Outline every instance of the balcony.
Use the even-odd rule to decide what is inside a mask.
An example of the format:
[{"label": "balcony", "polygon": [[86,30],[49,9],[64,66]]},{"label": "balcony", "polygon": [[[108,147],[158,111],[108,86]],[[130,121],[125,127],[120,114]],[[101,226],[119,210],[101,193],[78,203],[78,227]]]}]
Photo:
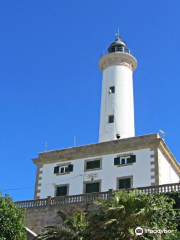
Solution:
[{"label": "balcony", "polygon": [[[106,192],[92,193],[87,194],[75,195],[60,197],[49,197],[44,199],[32,200],[15,202],[15,203],[20,209],[27,208],[34,208],[47,206],[51,206],[67,204],[72,204],[87,203],[91,203],[101,198],[106,199],[110,199],[114,191],[111,188],[110,190]],[[180,183],[176,183],[172,184],[168,184],[155,186],[151,186],[136,188],[138,190],[146,194],[153,194],[166,193],[174,191],[180,191]],[[136,189],[127,189],[131,191]]]}]

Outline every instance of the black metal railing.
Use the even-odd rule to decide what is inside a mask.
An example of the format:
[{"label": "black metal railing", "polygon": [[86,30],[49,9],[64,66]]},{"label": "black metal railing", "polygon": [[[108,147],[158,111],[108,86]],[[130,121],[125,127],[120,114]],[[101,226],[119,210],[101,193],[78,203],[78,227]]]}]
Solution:
[{"label": "black metal railing", "polygon": [[132,55],[131,54],[131,53],[130,49],[124,48],[126,47],[118,46],[114,46],[116,47],[112,47],[108,52],[108,49],[104,50],[100,55],[100,58],[108,54],[116,52],[122,52],[128,54]]}]

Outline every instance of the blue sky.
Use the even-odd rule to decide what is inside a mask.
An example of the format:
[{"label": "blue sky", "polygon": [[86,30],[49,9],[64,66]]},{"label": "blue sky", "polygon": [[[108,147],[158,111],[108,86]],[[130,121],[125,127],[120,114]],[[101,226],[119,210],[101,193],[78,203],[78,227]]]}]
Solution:
[{"label": "blue sky", "polygon": [[134,75],[135,121],[136,135],[142,135],[157,132],[161,129],[167,132],[166,142],[176,158],[180,160],[179,136],[180,110],[180,69],[179,65],[180,53],[180,35],[179,18],[180,4],[178,0],[171,1],[153,0],[149,1],[137,0],[124,1],[120,0],[109,1],[105,0],[70,0],[55,0],[51,1],[43,0],[35,1],[13,0],[5,1],[0,1],[0,102],[1,106],[0,131],[1,138],[0,151],[0,188],[4,193],[8,193],[16,200],[33,199],[35,181],[36,167],[30,159],[37,157],[39,152],[45,151],[45,140],[49,151],[73,146],[73,137],[77,136],[77,145],[83,145],[98,142],[102,77],[98,65],[100,55],[114,39],[115,32],[119,27],[120,35],[128,45],[138,62],[138,67]]}]

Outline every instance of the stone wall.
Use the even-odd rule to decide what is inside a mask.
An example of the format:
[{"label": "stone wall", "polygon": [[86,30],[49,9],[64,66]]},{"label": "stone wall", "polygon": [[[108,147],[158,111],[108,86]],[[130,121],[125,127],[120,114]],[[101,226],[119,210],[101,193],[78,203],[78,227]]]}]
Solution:
[{"label": "stone wall", "polygon": [[69,214],[71,213],[73,208],[81,207],[83,208],[87,208],[88,210],[93,209],[93,204],[88,203],[88,204],[79,203],[78,205],[70,204],[57,205],[51,206],[53,205],[39,207],[27,208],[26,211],[26,218],[25,223],[26,227],[27,227],[37,234],[38,234],[44,231],[44,227],[52,225],[56,225],[62,223],[61,218],[58,216],[57,211],[63,211]]},{"label": "stone wall", "polygon": [[[62,223],[61,218],[57,214],[58,211],[62,211],[67,214],[72,215],[73,209],[78,210],[79,208],[83,208],[88,211],[92,211],[98,208],[94,203],[96,201],[100,198],[101,199],[109,199],[113,196],[113,192],[111,188],[108,192],[104,192],[87,194],[78,195],[53,198],[49,197],[45,199],[33,200],[24,201],[16,202],[17,207],[21,209],[26,209],[25,211],[26,217],[25,222],[25,226],[31,230],[35,233],[38,234],[44,231],[44,227],[48,226],[57,225]],[[172,192],[176,191],[180,191],[180,183],[175,183],[173,184],[167,184],[155,186],[149,186],[145,187],[137,188],[138,190],[147,194],[155,194]],[[132,190],[134,189],[129,189]]]}]

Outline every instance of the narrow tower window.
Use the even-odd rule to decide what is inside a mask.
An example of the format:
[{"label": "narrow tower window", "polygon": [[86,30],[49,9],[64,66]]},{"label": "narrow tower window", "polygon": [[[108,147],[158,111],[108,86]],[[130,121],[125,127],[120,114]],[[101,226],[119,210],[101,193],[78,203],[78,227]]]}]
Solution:
[{"label": "narrow tower window", "polygon": [[109,115],[108,123],[114,123],[114,115]]},{"label": "narrow tower window", "polygon": [[111,86],[110,88],[109,86],[109,94],[111,94],[115,93],[115,86]]}]

